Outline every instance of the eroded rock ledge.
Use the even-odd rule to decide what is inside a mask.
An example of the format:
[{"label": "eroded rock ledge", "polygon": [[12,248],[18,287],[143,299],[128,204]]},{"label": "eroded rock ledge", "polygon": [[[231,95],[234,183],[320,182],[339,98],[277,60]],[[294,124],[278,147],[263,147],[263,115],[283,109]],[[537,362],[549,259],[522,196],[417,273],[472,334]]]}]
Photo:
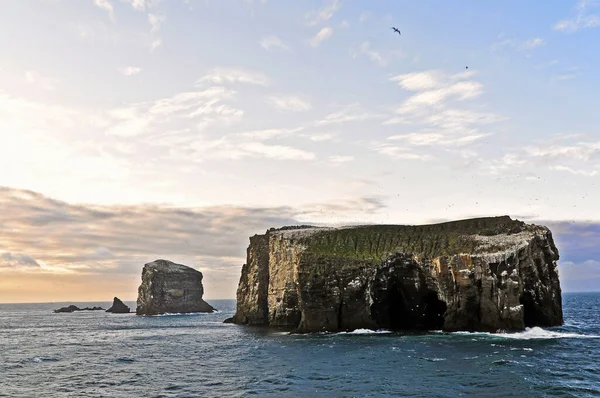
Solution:
[{"label": "eroded rock ledge", "polygon": [[361,328],[403,330],[487,331],[518,330],[533,326],[555,326],[563,323],[560,285],[557,270],[558,252],[549,229],[502,216],[464,220],[423,226],[378,225],[335,228],[325,228],[305,226],[271,229],[265,234],[251,237],[237,292],[237,310],[232,322],[240,324],[263,325],[290,328],[302,332],[351,330]]}]

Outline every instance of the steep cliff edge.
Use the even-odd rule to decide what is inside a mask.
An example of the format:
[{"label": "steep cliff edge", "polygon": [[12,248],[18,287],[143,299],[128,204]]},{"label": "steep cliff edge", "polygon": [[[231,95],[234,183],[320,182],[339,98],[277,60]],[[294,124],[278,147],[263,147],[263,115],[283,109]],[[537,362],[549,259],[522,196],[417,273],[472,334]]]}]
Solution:
[{"label": "steep cliff edge", "polygon": [[202,282],[203,277],[202,273],[192,268],[166,260],[158,260],[145,264],[142,273],[142,282],[138,290],[136,315],[155,315],[167,313],[180,313],[213,312],[214,308],[202,299],[204,292]]},{"label": "steep cliff edge", "polygon": [[421,226],[378,225],[334,228],[324,228],[307,226],[272,229],[265,234],[251,237],[237,292],[237,310],[232,322],[240,324],[264,325],[291,328],[301,332],[351,330],[361,328],[403,330],[489,331],[506,330],[520,330],[532,326],[553,326],[563,324],[561,294],[557,268],[558,252],[548,228],[525,223],[504,216],[473,219]]}]

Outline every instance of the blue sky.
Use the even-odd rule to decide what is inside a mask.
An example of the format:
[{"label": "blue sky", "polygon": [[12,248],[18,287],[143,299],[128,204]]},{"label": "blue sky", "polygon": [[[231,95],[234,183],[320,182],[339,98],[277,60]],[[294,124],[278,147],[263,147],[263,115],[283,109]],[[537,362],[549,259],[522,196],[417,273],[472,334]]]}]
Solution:
[{"label": "blue sky", "polygon": [[[27,0],[5,4],[0,19],[0,184],[5,208],[20,205],[32,213],[22,218],[4,210],[1,221],[13,228],[3,236],[2,266],[6,289],[0,301],[20,301],[18,285],[24,281],[70,283],[64,293],[96,300],[110,288],[130,298],[138,282],[140,264],[163,256],[205,270],[207,297],[233,297],[248,236],[285,223],[414,223],[504,214],[530,222],[554,224],[562,252],[561,269],[565,290],[599,290],[598,255],[593,248],[599,233],[600,158],[598,53],[593,47],[600,40],[600,3],[592,1],[535,2],[531,1],[408,1],[148,0]],[[170,236],[152,230],[133,238],[142,219],[153,225],[169,222]],[[94,292],[82,288],[90,278],[101,278],[105,286]],[[65,236],[34,240],[42,232],[52,235],[60,227]],[[153,220],[127,216],[154,210]],[[40,299],[57,298],[51,284]],[[80,235],[96,219],[98,232]],[[126,219],[121,223],[107,222],[118,214]],[[394,34],[390,26],[399,27],[403,35]]]}]

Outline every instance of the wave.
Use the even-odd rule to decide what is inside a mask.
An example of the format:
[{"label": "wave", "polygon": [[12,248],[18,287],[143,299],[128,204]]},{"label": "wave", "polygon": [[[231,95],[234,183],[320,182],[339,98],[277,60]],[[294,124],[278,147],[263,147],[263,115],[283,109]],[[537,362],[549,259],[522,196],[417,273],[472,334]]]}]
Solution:
[{"label": "wave", "polygon": [[145,316],[154,317],[175,316],[192,316],[203,315],[219,313],[221,311],[214,310],[216,311],[210,312],[202,312],[182,313],[166,313],[155,315],[143,315]]},{"label": "wave", "polygon": [[340,332],[336,334],[348,334],[355,335],[374,334],[385,334],[392,333],[391,331],[387,330],[379,329],[381,330],[361,329],[355,329],[355,330],[347,332]]},{"label": "wave", "polygon": [[504,333],[496,334],[496,336],[500,336],[509,339],[531,340],[532,339],[550,339],[573,338],[600,338],[600,335],[586,335],[577,333],[563,332],[543,329],[539,327],[535,327],[531,328],[526,328],[525,332],[509,333]]},{"label": "wave", "polygon": [[450,333],[457,335],[466,335],[475,336],[477,335],[495,337],[518,340],[532,340],[536,339],[540,340],[545,339],[577,338],[600,338],[600,335],[588,335],[576,333],[550,330],[543,329],[539,327],[534,327],[530,328],[526,328],[526,330],[522,332],[508,333],[499,333],[477,332],[468,332],[462,331]]}]

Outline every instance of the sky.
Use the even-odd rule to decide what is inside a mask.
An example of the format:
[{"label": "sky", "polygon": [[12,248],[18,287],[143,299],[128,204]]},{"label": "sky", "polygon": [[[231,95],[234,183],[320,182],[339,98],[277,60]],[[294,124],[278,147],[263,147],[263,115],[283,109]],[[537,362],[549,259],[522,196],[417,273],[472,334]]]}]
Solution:
[{"label": "sky", "polygon": [[600,52],[593,50],[600,39],[600,2],[590,0],[549,2],[514,0],[493,1],[307,0],[23,0],[3,3],[0,15],[0,213],[0,302],[94,301],[135,300],[143,264],[161,257],[202,270],[206,299],[234,298],[249,236],[289,224],[343,225],[364,223],[419,224],[474,217],[503,215],[551,227],[561,255],[559,263],[563,291],[600,291],[600,96]]}]

